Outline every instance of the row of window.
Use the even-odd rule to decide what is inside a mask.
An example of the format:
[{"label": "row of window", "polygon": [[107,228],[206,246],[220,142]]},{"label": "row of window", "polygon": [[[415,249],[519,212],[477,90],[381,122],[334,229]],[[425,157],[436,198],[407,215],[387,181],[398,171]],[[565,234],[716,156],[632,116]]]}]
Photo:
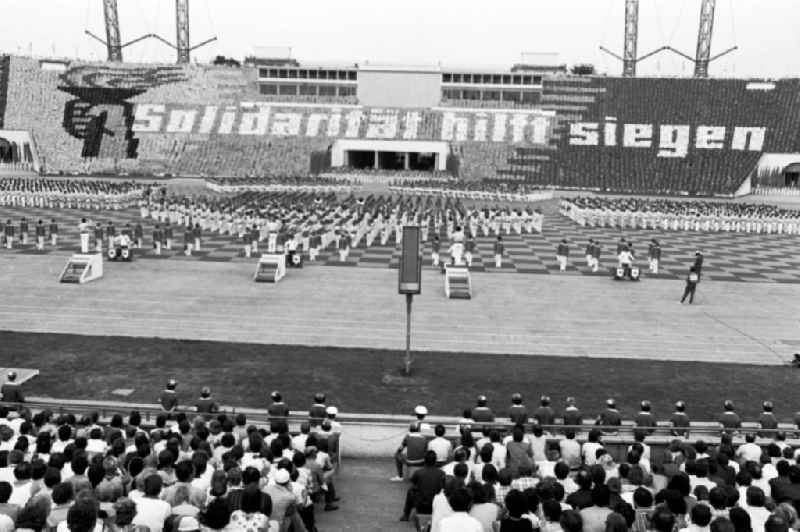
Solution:
[{"label": "row of window", "polygon": [[542,76],[538,75],[506,74],[482,74],[460,73],[443,73],[443,83],[460,83],[483,84],[506,85],[542,85]]},{"label": "row of window", "polygon": [[332,70],[310,69],[264,68],[259,68],[259,78],[292,79],[308,79],[331,80],[356,81],[358,73],[354,70]]},{"label": "row of window", "polygon": [[[534,86],[542,84],[542,75],[504,74],[443,73],[442,78],[443,83],[491,84],[496,85],[529,85]],[[306,79],[352,81],[357,81],[357,70],[332,70],[289,68],[259,68],[259,77],[277,79]]]},{"label": "row of window", "polygon": [[356,87],[352,86],[323,85],[303,84],[265,84],[261,83],[259,89],[261,95],[285,95],[316,96],[356,96]]},{"label": "row of window", "polygon": [[442,94],[444,99],[451,100],[472,100],[513,102],[531,104],[538,103],[541,95],[540,91],[518,90],[508,90],[500,91],[496,90],[448,89],[443,89]]}]

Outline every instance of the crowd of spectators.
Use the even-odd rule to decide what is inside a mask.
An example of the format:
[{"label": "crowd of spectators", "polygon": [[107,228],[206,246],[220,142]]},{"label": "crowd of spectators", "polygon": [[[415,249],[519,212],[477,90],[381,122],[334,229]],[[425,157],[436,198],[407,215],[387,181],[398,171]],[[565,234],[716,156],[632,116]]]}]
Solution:
[{"label": "crowd of spectators", "polygon": [[334,479],[337,462],[330,446],[338,446],[339,423],[335,421],[336,410],[317,398],[298,435],[289,434],[287,421],[288,409],[275,391],[269,424],[253,424],[242,414],[222,414],[206,389],[195,407],[179,411],[162,396],[163,413],[156,418],[154,426],[145,425],[138,410],[100,421],[97,412],[79,416],[41,411],[34,414],[23,405],[14,410],[0,404],[0,531],[19,530],[89,532],[94,530],[155,532],[168,531],[316,531],[315,512],[318,506],[326,511],[337,510]]},{"label": "crowd of spectators", "polygon": [[723,231],[789,234],[800,234],[800,210],[789,209],[767,204],[751,204],[740,202],[718,202],[695,200],[652,199],[631,197],[575,197],[561,200],[561,212],[581,225],[661,229],[666,230]]},{"label": "crowd of spectators", "polygon": [[[771,403],[765,403],[759,429],[744,431],[732,403],[726,401],[719,422],[722,430],[717,442],[689,439],[684,403],[678,403],[669,428],[673,438],[659,454],[646,441],[655,430],[655,419],[646,400],[634,420],[634,443],[620,449],[605,444],[604,437],[614,433],[621,420],[613,400],[597,418],[597,427],[581,426],[582,419],[573,399],[569,398],[560,429],[553,425],[557,417],[548,398],[542,398],[541,406],[530,415],[519,396],[515,394],[509,416],[514,428],[504,433],[487,424],[497,421],[483,396],[475,408],[464,412],[455,438],[447,434],[444,425],[431,426],[424,420],[428,410],[420,406],[415,411],[417,417],[396,454],[398,476],[391,480],[409,482],[400,520],[415,520],[419,529],[437,532],[488,531],[597,532],[786,532],[800,528],[800,468],[797,451],[786,441],[785,433],[777,431]],[[589,431],[583,444],[576,439],[576,431]],[[733,436],[741,431],[744,441]]]}]

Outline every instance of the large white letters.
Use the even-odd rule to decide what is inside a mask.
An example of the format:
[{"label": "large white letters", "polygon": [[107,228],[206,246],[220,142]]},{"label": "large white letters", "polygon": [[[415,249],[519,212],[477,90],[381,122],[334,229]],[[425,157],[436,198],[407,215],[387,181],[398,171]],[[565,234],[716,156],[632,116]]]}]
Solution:
[{"label": "large white letters", "polygon": [[463,116],[457,116],[455,112],[446,111],[442,115],[441,136],[441,140],[452,141],[454,140],[462,142],[467,140],[468,128],[468,119]]},{"label": "large white letters", "polygon": [[724,127],[712,126],[698,126],[696,130],[696,136],[695,147],[699,149],[720,149],[724,148],[724,144],[726,128]]},{"label": "large white letters", "polygon": [[132,127],[132,131],[137,132],[146,132],[151,133],[160,132],[161,126],[163,119],[162,115],[166,109],[165,105],[157,104],[138,104],[135,111],[134,121]]},{"label": "large white letters", "polygon": [[477,142],[484,142],[487,140],[488,122],[488,115],[485,113],[476,113],[474,122],[473,133],[473,140]]},{"label": "large white letters", "polygon": [[403,139],[408,140],[416,140],[418,137],[418,131],[421,120],[420,113],[415,111],[405,113],[404,124]]},{"label": "large white letters", "polygon": [[522,143],[525,139],[525,129],[528,124],[528,119],[526,114],[520,113],[515,113],[512,118],[511,122],[512,136],[512,143]]},{"label": "large white letters", "polygon": [[397,137],[398,113],[396,110],[386,110],[374,109],[369,113],[366,135],[367,138],[389,139],[393,139]]},{"label": "large white letters", "polygon": [[[224,106],[210,105],[154,104],[142,103],[135,106],[132,131],[138,134],[155,133],[186,134],[229,134],[259,136],[293,136],[341,138],[464,141],[543,145],[550,143],[557,120],[553,113],[539,109],[519,110],[443,109],[421,110],[404,110],[393,108],[366,108],[358,106],[338,107],[249,101]],[[616,149],[625,148],[653,148],[654,156],[666,158],[685,158],[691,149],[714,150],[762,151],[765,143],[766,127],[644,123],[626,123],[616,116],[604,116],[602,121],[570,122],[567,141],[570,146],[586,146]]]},{"label": "large white letters", "polygon": [[268,130],[268,124],[270,112],[270,105],[261,103],[251,103],[250,102],[241,104],[242,109],[254,109],[254,111],[243,112],[239,128],[239,134],[244,135],[257,135],[262,136],[266,134]]},{"label": "large white letters", "polygon": [[659,150],[656,154],[660,157],[667,157],[679,158],[687,156],[690,139],[690,126],[686,125],[670,125],[666,124],[660,126],[659,141]]},{"label": "large white letters", "polygon": [[169,120],[166,127],[166,133],[192,133],[197,112],[194,110],[172,110],[170,113]]},{"label": "large white letters", "polygon": [[329,116],[319,113],[311,113],[308,118],[307,122],[306,131],[306,137],[316,137],[319,133],[320,126],[322,122],[327,120]]},{"label": "large white letters", "polygon": [[277,136],[295,136],[299,135],[300,131],[302,115],[299,113],[291,113],[283,112],[281,113],[275,113],[271,129],[271,134]]},{"label": "large white letters", "polygon": [[599,123],[589,122],[574,122],[570,124],[570,133],[569,142],[571,145],[582,146],[597,146],[599,143],[599,135],[598,131],[599,127]]},{"label": "large white letters", "polygon": [[652,137],[653,127],[649,124],[624,124],[623,135],[623,146],[628,147],[650,147],[652,144]]},{"label": "large white letters", "polygon": [[546,144],[548,140],[551,123],[551,118],[544,116],[538,115],[533,118],[531,126],[531,134],[529,137],[530,142],[534,144]]},{"label": "large white letters", "polygon": [[736,127],[734,130],[733,136],[731,144],[731,148],[735,150],[762,151],[765,136],[766,128],[760,127]]},{"label": "large white letters", "polygon": [[508,115],[504,113],[494,113],[494,125],[492,139],[493,142],[502,142],[505,140],[507,129],[507,121]]}]

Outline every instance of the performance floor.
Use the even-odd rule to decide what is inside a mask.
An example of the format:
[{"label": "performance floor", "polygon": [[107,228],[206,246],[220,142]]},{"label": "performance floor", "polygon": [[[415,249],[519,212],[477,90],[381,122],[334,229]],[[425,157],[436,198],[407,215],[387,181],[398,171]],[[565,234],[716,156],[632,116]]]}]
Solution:
[{"label": "performance floor", "polygon": [[[697,250],[703,252],[705,259],[703,272],[706,279],[717,281],[800,283],[800,235],[792,235],[666,231],[637,229],[585,228],[553,212],[554,202],[549,202],[542,234],[504,235],[505,246],[508,253],[501,268],[495,268],[493,252],[494,236],[478,236],[472,271],[477,272],[502,273],[521,273],[566,276],[607,277],[615,262],[616,245],[621,235],[632,241],[644,277],[675,280],[684,278]],[[61,236],[57,249],[47,245],[43,251],[36,251],[32,236],[27,246],[18,245],[12,250],[0,249],[0,255],[66,255],[79,249],[77,225],[82,215],[105,226],[112,219],[118,231],[127,223],[134,225],[140,218],[136,209],[109,212],[0,207],[0,220],[11,220],[18,227],[19,219],[24,216],[28,218],[32,235],[34,226],[41,217],[47,225],[53,216],[59,225]],[[136,250],[137,258],[152,261],[185,262],[231,262],[243,256],[242,246],[231,236],[207,233],[202,240],[202,250],[189,257],[182,255],[183,229],[176,226],[173,249],[154,256],[151,240],[153,221],[149,219],[143,222],[145,249]],[[317,263],[330,266],[349,267],[397,268],[399,252],[392,237],[387,245],[353,249],[347,261],[340,263],[337,251],[331,248],[321,252]],[[603,248],[600,271],[594,274],[586,267],[583,252],[589,237],[599,240]],[[646,259],[647,246],[651,238],[658,238],[663,248],[660,274],[652,275],[647,272]],[[562,238],[569,239],[571,259],[567,272],[559,272],[555,259],[555,248]],[[425,249],[425,269],[434,271],[430,257],[430,244]],[[445,259],[447,243],[443,241],[442,250]]]},{"label": "performance floor", "polygon": [[[263,343],[403,349],[405,342],[405,300],[397,292],[397,271],[389,269],[309,267],[289,270],[286,278],[276,285],[252,282],[256,260],[235,259],[227,263],[169,260],[136,260],[131,263],[105,263],[105,278],[85,285],[60,284],[57,280],[66,258],[63,253],[39,256],[0,252],[0,328],[6,330],[218,340]],[[782,364],[800,349],[800,284],[715,281],[707,277],[699,285],[694,306],[679,304],[683,282],[647,279],[638,283],[613,281],[609,278],[566,275],[504,275],[473,273],[474,298],[470,300],[449,300],[444,297],[442,275],[429,269],[423,273],[423,295],[414,298],[412,349],[517,354]]]}]

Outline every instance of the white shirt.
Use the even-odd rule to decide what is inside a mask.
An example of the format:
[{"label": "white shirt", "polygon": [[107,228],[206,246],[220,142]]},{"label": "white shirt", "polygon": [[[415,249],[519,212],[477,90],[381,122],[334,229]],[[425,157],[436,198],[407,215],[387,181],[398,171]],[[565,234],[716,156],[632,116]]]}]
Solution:
[{"label": "white shirt", "polygon": [[12,483],[12,492],[8,502],[10,504],[15,504],[22,508],[23,508],[31,497],[31,488],[32,484],[29,480],[19,485]]},{"label": "white shirt", "polygon": [[507,448],[501,443],[492,443],[494,448],[491,463],[495,466],[498,471],[506,467]]},{"label": "white shirt", "polygon": [[451,515],[442,519],[439,524],[439,532],[484,532],[483,527],[479,521],[465,512],[456,512]]},{"label": "white shirt", "polygon": [[761,447],[754,443],[745,443],[738,448],[736,452],[737,456],[742,458],[746,461],[752,461],[758,463],[762,452]]},{"label": "white shirt", "polygon": [[532,434],[527,437],[531,444],[533,454],[533,458],[536,463],[546,461],[546,453],[547,439],[544,433],[541,437],[537,437]]},{"label": "white shirt", "polygon": [[432,504],[432,511],[431,532],[440,532],[440,523],[443,518],[452,515],[453,511],[443,491],[440,491],[434,498]]},{"label": "white shirt", "polygon": [[443,437],[436,437],[428,443],[427,449],[435,452],[437,457],[437,462],[445,462],[447,461],[452,450],[452,445],[450,441]]},{"label": "white shirt", "polygon": [[583,444],[581,453],[585,463],[588,467],[589,466],[597,464],[596,451],[603,448],[602,444],[595,442],[587,442]]},{"label": "white shirt", "polygon": [[[69,532],[70,530],[68,527],[66,520],[59,522],[56,528],[56,532]],[[104,524],[103,520],[98,518],[94,528],[94,532],[104,532]]]},{"label": "white shirt", "polygon": [[0,532],[14,532],[15,528],[15,525],[11,517],[5,514],[0,514]]},{"label": "white shirt", "polygon": [[172,509],[170,505],[165,501],[146,497],[136,500],[136,515],[133,521],[133,525],[143,525],[149,527],[150,532],[162,532],[165,519],[171,515]]}]

